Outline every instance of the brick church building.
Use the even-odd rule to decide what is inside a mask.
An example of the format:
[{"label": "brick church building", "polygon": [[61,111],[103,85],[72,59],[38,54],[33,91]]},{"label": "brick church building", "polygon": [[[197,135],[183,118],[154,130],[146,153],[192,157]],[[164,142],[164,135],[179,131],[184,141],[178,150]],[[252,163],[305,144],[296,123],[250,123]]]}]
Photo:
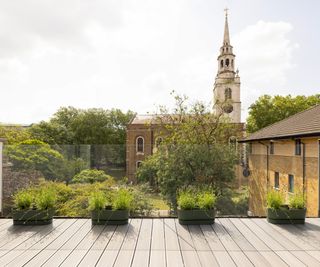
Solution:
[{"label": "brick church building", "polygon": [[[237,139],[244,137],[244,123],[241,123],[241,111],[240,88],[240,78],[235,67],[235,55],[233,52],[233,48],[230,42],[228,19],[228,15],[226,11],[225,20],[223,42],[217,59],[218,63],[218,69],[213,88],[213,103],[215,103],[212,111],[217,113],[222,111],[224,115],[229,117],[231,122],[237,130],[236,136],[231,136],[232,141],[236,143]],[[127,126],[126,153],[126,168],[127,176],[131,181],[135,181],[135,172],[140,165],[148,156],[152,155],[157,145],[161,141],[160,130],[160,126],[156,121],[156,115],[139,115],[137,114],[130,122]],[[241,185],[242,173],[242,168],[240,165],[236,167],[236,175]],[[218,105],[219,101],[221,103],[230,103],[220,111],[222,105]]]}]

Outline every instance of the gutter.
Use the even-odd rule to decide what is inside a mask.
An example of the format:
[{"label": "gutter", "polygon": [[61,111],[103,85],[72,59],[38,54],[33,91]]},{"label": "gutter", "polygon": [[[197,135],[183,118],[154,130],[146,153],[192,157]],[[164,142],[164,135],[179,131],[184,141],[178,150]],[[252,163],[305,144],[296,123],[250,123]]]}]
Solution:
[{"label": "gutter", "polygon": [[244,139],[237,141],[240,143],[252,142],[257,141],[262,141],[271,140],[290,139],[300,139],[304,137],[312,137],[319,136],[320,134],[320,132],[317,132],[313,133],[305,133],[289,135],[281,136],[271,136],[260,138],[256,138],[250,139],[250,135],[249,138]]}]

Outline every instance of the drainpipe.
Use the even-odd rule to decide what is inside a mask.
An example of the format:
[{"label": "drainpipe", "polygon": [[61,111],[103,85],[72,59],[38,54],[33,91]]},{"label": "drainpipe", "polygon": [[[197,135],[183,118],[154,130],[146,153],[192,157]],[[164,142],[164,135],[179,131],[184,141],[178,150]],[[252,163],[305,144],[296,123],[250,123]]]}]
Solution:
[{"label": "drainpipe", "polygon": [[267,158],[266,162],[267,168],[267,192],[268,194],[269,186],[269,146],[261,142],[258,142],[261,144],[265,146],[266,148],[267,153],[266,154]]},{"label": "drainpipe", "polygon": [[320,138],[318,141],[318,217],[320,217]]},{"label": "drainpipe", "polygon": [[305,157],[306,152],[306,148],[305,143],[301,142],[302,146],[303,159],[302,162],[303,160],[302,170],[303,186],[303,197],[307,196],[306,195],[306,167],[306,155]]}]

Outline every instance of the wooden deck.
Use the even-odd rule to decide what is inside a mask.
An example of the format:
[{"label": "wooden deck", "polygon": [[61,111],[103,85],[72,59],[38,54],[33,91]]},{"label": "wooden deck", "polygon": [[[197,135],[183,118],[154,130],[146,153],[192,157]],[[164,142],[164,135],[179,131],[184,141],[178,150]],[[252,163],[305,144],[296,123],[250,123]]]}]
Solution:
[{"label": "wooden deck", "polygon": [[290,225],[281,226],[268,224],[265,219],[259,219],[219,218],[214,225],[190,226],[181,226],[176,219],[131,219],[129,225],[119,226],[96,226],[92,227],[90,219],[55,219],[52,226],[12,226],[12,219],[0,219],[0,266],[106,266],[136,266],[140,267],[147,266],[258,266],[320,266],[320,219],[307,219],[307,224],[298,226]]}]

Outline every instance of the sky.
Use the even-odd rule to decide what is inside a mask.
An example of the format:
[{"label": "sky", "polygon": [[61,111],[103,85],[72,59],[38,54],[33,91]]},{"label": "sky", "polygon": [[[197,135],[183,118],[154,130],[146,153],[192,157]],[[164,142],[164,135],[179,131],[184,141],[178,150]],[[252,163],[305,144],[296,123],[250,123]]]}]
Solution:
[{"label": "sky", "polygon": [[224,21],[224,8],[229,7],[229,24],[231,41],[236,55],[236,64],[241,80],[242,122],[246,118],[249,106],[263,94],[297,95],[302,94],[308,95],[320,93],[319,71],[320,23],[319,15],[320,1],[316,0],[301,1],[297,0],[70,0],[0,0],[0,123],[10,123],[29,124],[49,119],[58,108],[64,106],[73,106],[79,108],[119,108],[125,111],[130,110],[143,114],[156,112],[158,105],[165,105],[171,107],[173,103],[170,93],[173,89],[179,94],[187,95],[191,101],[199,100],[209,103],[213,97],[213,85],[217,70],[217,57],[222,44]]}]

